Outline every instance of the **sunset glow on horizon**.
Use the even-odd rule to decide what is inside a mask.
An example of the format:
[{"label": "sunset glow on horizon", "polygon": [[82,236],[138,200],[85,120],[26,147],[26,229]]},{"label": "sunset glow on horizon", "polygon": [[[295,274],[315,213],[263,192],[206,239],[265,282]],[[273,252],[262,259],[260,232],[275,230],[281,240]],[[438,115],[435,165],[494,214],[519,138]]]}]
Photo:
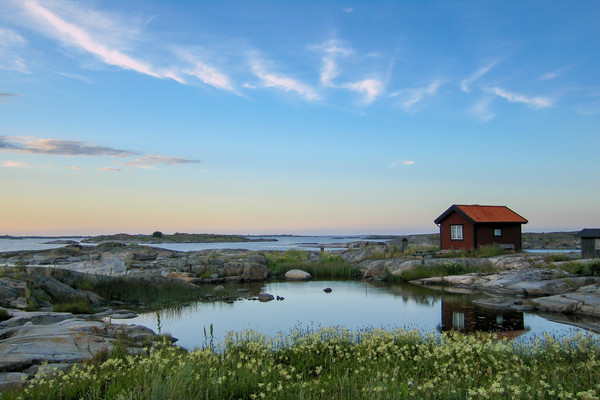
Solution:
[{"label": "sunset glow on horizon", "polygon": [[433,220],[452,204],[505,205],[529,220],[523,231],[571,231],[600,226],[600,3],[591,1],[382,2],[148,1],[6,0],[0,6],[0,235],[89,235],[119,233],[183,232],[253,234],[401,234],[437,232]]}]

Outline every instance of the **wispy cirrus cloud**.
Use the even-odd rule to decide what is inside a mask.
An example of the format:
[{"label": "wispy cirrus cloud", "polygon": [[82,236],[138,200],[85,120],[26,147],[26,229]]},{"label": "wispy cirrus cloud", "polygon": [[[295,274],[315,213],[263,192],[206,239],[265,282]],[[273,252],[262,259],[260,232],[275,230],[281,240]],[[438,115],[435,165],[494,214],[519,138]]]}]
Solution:
[{"label": "wispy cirrus cloud", "polygon": [[368,104],[374,102],[379,95],[384,92],[384,85],[380,80],[376,79],[365,79],[365,80],[343,84],[342,87],[364,94],[364,102]]},{"label": "wispy cirrus cloud", "polygon": [[201,163],[201,160],[191,159],[187,159],[179,157],[173,157],[149,154],[144,156],[135,158],[133,161],[127,162],[123,162],[123,164],[140,168],[153,168],[157,165],[162,164],[170,165],[193,164]]},{"label": "wispy cirrus cloud", "polygon": [[472,75],[465,79],[461,81],[460,86],[462,91],[466,93],[470,93],[470,85],[482,77],[495,67],[499,62],[495,61],[475,71]]},{"label": "wispy cirrus cloud", "polygon": [[390,94],[390,97],[399,97],[403,99],[401,104],[404,109],[408,111],[413,110],[415,106],[426,98],[434,96],[438,91],[442,84],[441,80],[436,79],[426,86],[416,88],[406,89],[401,90]]},{"label": "wispy cirrus cloud", "polygon": [[413,160],[395,160],[388,164],[390,168],[395,168],[401,166],[410,166],[415,164],[415,161]]},{"label": "wispy cirrus cloud", "polygon": [[230,91],[234,90],[234,88],[230,78],[225,74],[223,72],[212,66],[207,64],[202,58],[195,54],[193,50],[181,48],[177,50],[177,53],[180,58],[189,64],[189,67],[183,68],[181,73],[196,78],[208,85],[221,89]]},{"label": "wispy cirrus cloud", "polygon": [[488,88],[484,88],[485,91],[505,99],[513,103],[520,103],[525,104],[535,109],[538,109],[552,106],[553,102],[550,98],[542,96],[537,96],[533,97],[515,93],[506,90],[500,87],[492,87]]},{"label": "wispy cirrus cloud", "polygon": [[[256,59],[252,60],[252,71],[260,80],[260,86],[270,88],[275,88],[283,90],[287,92],[294,92],[307,100],[319,100],[322,98],[315,89],[295,79],[282,75],[267,71],[262,62]],[[251,87],[253,86],[247,85],[245,87]]]},{"label": "wispy cirrus cloud", "polygon": [[[127,49],[136,48],[136,42],[130,38],[139,36],[138,30],[127,26],[124,18],[111,15],[70,3],[61,3],[47,2],[42,4],[36,0],[24,0],[17,3],[33,21],[31,27],[38,30],[62,44],[91,54],[103,63],[156,78],[163,79],[170,79],[182,84],[188,84],[185,75],[198,79],[208,85],[225,90],[233,90],[232,85],[229,78],[219,70],[184,52],[179,53],[184,57],[172,57],[178,64],[165,67],[159,67],[150,62],[128,54]],[[151,54],[157,50],[142,49],[137,51]]]},{"label": "wispy cirrus cloud", "polygon": [[313,46],[313,48],[322,51],[324,54],[322,58],[322,65],[320,73],[320,81],[322,85],[330,88],[345,89],[357,92],[364,96],[364,103],[369,104],[375,101],[384,91],[384,84],[381,80],[374,78],[369,78],[356,81],[337,83],[333,81],[341,74],[338,65],[338,59],[345,58],[354,54],[354,50],[344,45],[340,41],[334,40],[330,40],[319,46]]},{"label": "wispy cirrus cloud", "polygon": [[15,49],[24,46],[27,42],[23,37],[10,29],[0,28],[0,69],[18,71],[24,73],[28,73],[29,71],[23,58],[15,53]]},{"label": "wispy cirrus cloud", "polygon": [[552,80],[559,77],[566,72],[572,67],[568,66],[566,67],[561,68],[551,71],[550,71],[542,75],[537,79],[540,81]]},{"label": "wispy cirrus cloud", "polygon": [[118,168],[110,167],[101,167],[103,168],[98,168],[98,171],[101,172],[121,172],[122,170]]}]

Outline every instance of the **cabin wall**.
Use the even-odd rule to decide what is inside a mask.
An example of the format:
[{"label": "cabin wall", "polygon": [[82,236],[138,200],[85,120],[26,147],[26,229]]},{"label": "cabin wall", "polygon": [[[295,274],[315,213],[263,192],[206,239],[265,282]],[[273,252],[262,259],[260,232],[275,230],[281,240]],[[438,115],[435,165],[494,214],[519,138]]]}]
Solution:
[{"label": "cabin wall", "polygon": [[[474,247],[474,234],[473,225],[461,215],[455,212],[451,212],[441,223],[440,230],[441,246],[442,250],[451,250],[453,249],[458,250],[463,249],[472,250]],[[451,240],[451,225],[463,225],[463,240]]]},{"label": "cabin wall", "polygon": [[581,246],[582,258],[586,259],[600,257],[600,238],[587,237],[583,237],[581,240]]},{"label": "cabin wall", "polygon": [[[521,224],[509,223],[486,223],[484,224],[479,224],[475,225],[475,241],[477,247],[483,246],[500,245],[513,245],[516,252],[521,250]],[[501,229],[501,236],[494,236],[494,229]]]}]

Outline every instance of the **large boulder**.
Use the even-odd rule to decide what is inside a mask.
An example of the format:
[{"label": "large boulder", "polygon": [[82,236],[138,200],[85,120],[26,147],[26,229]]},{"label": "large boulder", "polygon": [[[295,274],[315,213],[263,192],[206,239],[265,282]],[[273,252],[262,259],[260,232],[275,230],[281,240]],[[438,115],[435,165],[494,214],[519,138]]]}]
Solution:
[{"label": "large boulder", "polygon": [[288,280],[308,280],[312,279],[312,278],[311,274],[305,271],[298,269],[294,269],[287,271],[285,274],[285,278]]},{"label": "large boulder", "polygon": [[243,281],[261,281],[266,279],[269,275],[269,271],[265,264],[252,263],[248,263],[250,264],[245,264],[242,275]]}]

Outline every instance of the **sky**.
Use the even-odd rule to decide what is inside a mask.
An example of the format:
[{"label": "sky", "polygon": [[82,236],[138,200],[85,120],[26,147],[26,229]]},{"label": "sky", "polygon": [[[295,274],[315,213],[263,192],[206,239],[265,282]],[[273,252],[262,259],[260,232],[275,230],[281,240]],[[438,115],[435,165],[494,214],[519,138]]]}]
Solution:
[{"label": "sky", "polygon": [[88,235],[109,233],[194,232],[253,234],[403,234],[438,232],[433,220],[453,204],[505,205],[529,220],[523,231],[558,231],[600,227],[600,1],[283,1],[1,0],[0,5],[0,235]]}]

